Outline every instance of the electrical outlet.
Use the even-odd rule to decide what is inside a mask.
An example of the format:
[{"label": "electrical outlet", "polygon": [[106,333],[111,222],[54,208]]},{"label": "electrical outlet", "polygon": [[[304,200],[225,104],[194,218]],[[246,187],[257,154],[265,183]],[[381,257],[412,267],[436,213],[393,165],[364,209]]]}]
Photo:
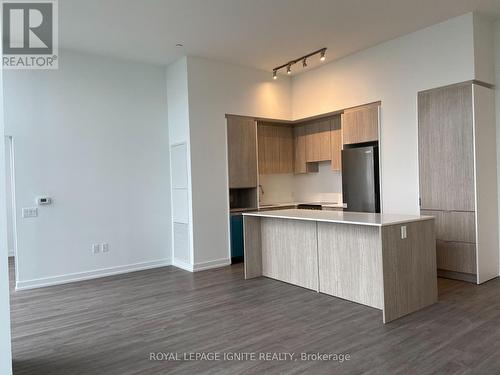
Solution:
[{"label": "electrical outlet", "polygon": [[102,251],[103,253],[108,252],[109,252],[109,244],[107,243],[102,243]]},{"label": "electrical outlet", "polygon": [[405,226],[401,226],[401,239],[406,239],[407,237],[407,227]]},{"label": "electrical outlet", "polygon": [[92,244],[92,250],[93,254],[97,254],[100,253],[100,244]]}]

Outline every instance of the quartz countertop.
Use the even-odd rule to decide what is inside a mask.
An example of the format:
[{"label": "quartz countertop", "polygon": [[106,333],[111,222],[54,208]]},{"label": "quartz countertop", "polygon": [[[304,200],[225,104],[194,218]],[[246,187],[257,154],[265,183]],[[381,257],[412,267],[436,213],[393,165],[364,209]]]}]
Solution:
[{"label": "quartz countertop", "polygon": [[313,210],[291,209],[284,209],[282,210],[265,211],[255,212],[243,213],[244,216],[251,216],[277,218],[296,220],[302,220],[337,223],[362,225],[371,226],[378,226],[378,227],[433,219],[433,216],[409,215],[389,214],[336,211]]},{"label": "quartz countertop", "polygon": [[305,201],[302,201],[298,202],[289,202],[267,203],[261,203],[258,207],[262,209],[271,208],[275,208],[291,206],[296,206],[300,204],[315,204],[323,206],[321,207],[332,208],[347,208],[346,204],[341,203],[329,202],[317,202],[311,201],[303,202]]}]

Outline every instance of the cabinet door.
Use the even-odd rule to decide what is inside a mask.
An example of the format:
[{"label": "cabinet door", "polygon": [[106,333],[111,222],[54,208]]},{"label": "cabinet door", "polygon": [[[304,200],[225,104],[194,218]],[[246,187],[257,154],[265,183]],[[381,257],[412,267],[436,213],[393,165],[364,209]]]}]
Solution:
[{"label": "cabinet door", "polygon": [[331,160],[330,126],[330,119],[313,122],[305,125],[306,131],[306,162],[316,162],[320,161]]},{"label": "cabinet door", "polygon": [[297,126],[293,128],[294,134],[294,173],[298,174],[303,173],[307,173],[306,160],[306,141],[305,130],[304,126]]},{"label": "cabinet door", "polygon": [[335,171],[341,171],[341,160],[342,142],[342,138],[341,121],[340,116],[336,116],[332,118],[331,123],[330,141],[331,147],[331,169]]},{"label": "cabinet door", "polygon": [[466,84],[437,89],[418,94],[418,131],[421,208],[426,209],[469,211],[475,211],[474,194],[474,162],[472,108],[472,88],[471,84]]},{"label": "cabinet door", "polygon": [[256,124],[254,119],[250,118],[234,116],[228,116],[227,121],[228,160],[229,180],[229,187],[234,188],[257,187],[257,143]]},{"label": "cabinet door", "polygon": [[344,113],[342,126],[343,134],[343,144],[352,144],[376,141],[378,140],[379,117],[378,112],[379,104],[372,104],[374,105],[369,105],[346,110]]},{"label": "cabinet door", "polygon": [[231,236],[231,257],[233,258],[242,257],[244,252],[243,235],[243,215],[232,215],[230,220]]},{"label": "cabinet door", "polygon": [[293,173],[294,167],[294,152],[293,148],[294,144],[293,135],[293,130],[291,126],[277,125],[278,138],[279,158],[278,169],[277,173]]}]

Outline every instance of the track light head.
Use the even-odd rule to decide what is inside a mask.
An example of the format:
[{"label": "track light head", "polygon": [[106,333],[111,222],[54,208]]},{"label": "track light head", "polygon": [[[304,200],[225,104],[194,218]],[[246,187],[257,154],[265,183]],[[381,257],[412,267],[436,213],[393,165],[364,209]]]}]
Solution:
[{"label": "track light head", "polygon": [[326,56],[326,49],[325,49],[321,51],[320,60],[321,61],[325,61],[326,57],[325,54]]},{"label": "track light head", "polygon": [[304,58],[302,64],[303,62],[302,66],[303,64],[303,68],[307,67],[307,60],[308,59]]},{"label": "track light head", "polygon": [[277,71],[275,70],[273,70],[273,79],[276,80],[277,78]]},{"label": "track light head", "polygon": [[291,74],[291,64],[288,64],[287,67],[287,74]]}]

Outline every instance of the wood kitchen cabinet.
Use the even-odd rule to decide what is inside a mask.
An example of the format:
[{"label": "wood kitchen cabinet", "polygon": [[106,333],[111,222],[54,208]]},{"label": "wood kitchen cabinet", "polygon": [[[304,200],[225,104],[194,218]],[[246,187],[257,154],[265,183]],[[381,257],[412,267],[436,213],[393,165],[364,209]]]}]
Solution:
[{"label": "wood kitchen cabinet", "polygon": [[257,186],[257,140],[256,123],[253,118],[238,116],[227,116],[227,146],[228,156],[229,188],[248,188]]},{"label": "wood kitchen cabinet", "polygon": [[331,150],[330,119],[324,119],[305,124],[306,134],[306,162],[315,162],[331,160]]},{"label": "wood kitchen cabinet", "polygon": [[306,159],[306,125],[298,125],[293,128],[294,146],[294,173],[297,174],[318,172],[318,163],[308,163]]},{"label": "wood kitchen cabinet", "polygon": [[339,115],[332,117],[330,125],[330,135],[331,157],[331,169],[335,171],[341,171],[341,162],[342,140],[341,118]]},{"label": "wood kitchen cabinet", "polygon": [[418,131],[420,207],[422,215],[431,215],[436,217],[436,248],[438,274],[446,277],[481,283],[499,275],[497,198],[494,105],[494,92],[491,88],[472,82],[463,83],[425,91],[418,94]]},{"label": "wood kitchen cabinet", "polygon": [[257,131],[258,135],[258,168],[260,174],[293,173],[294,167],[294,137],[292,127],[287,125],[259,122]]},{"label": "wood kitchen cabinet", "polygon": [[379,104],[372,104],[345,110],[343,116],[342,128],[343,132],[343,144],[354,144],[368,142],[378,141],[379,121],[379,116],[378,112],[379,108]]}]

